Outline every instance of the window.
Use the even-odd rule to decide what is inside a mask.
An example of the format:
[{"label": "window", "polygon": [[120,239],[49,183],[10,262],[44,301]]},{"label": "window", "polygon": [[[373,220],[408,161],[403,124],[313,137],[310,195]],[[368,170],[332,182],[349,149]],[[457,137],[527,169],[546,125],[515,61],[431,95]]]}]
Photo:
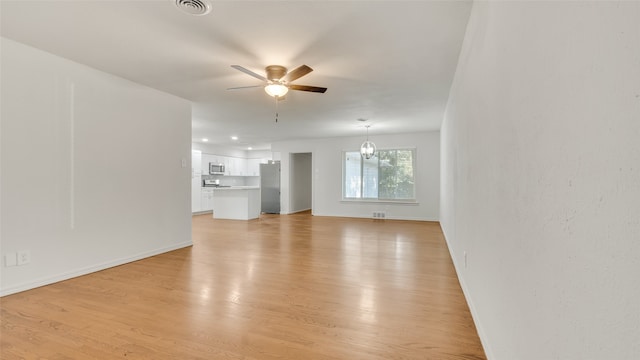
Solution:
[{"label": "window", "polygon": [[393,200],[400,201],[415,200],[415,163],[416,153],[415,149],[388,149],[378,151],[375,156],[370,159],[362,158],[359,151],[347,151],[343,153],[343,198],[347,200],[361,199],[366,200]]}]

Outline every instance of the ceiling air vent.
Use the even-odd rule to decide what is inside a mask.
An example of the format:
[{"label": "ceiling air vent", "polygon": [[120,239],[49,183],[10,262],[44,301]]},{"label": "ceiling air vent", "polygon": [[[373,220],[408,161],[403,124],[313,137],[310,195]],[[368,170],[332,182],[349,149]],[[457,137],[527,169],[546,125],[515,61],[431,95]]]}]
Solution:
[{"label": "ceiling air vent", "polygon": [[211,3],[207,0],[172,0],[179,9],[188,14],[197,16],[204,15],[208,14],[211,10]]}]

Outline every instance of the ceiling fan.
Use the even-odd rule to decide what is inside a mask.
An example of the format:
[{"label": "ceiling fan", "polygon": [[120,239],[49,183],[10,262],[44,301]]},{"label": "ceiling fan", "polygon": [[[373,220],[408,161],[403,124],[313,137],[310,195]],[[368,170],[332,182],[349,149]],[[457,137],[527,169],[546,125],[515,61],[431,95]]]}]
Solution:
[{"label": "ceiling fan", "polygon": [[286,67],[278,65],[270,65],[265,68],[266,77],[256,73],[239,65],[231,65],[231,67],[263,81],[266,84],[260,85],[228,88],[227,90],[232,90],[249,88],[264,87],[265,91],[269,95],[274,97],[278,100],[283,98],[286,93],[290,90],[304,91],[311,92],[322,93],[326,92],[327,88],[303,85],[290,84],[295,80],[310,73],[313,69],[306,65],[302,65],[288,72]]}]

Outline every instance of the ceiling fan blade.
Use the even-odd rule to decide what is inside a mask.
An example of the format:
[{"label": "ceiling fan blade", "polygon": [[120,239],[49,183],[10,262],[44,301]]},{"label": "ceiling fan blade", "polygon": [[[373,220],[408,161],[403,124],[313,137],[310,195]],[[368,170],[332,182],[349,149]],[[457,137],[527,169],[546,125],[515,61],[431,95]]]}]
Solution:
[{"label": "ceiling fan blade", "polygon": [[310,86],[302,85],[288,85],[289,89],[294,90],[311,92],[324,93],[326,92],[327,88],[321,87]]},{"label": "ceiling fan blade", "polygon": [[231,67],[236,69],[249,75],[266,82],[268,80],[263,76],[258,74],[239,65],[231,65]]},{"label": "ceiling fan blade", "polygon": [[294,69],[286,74],[282,80],[289,82],[291,82],[313,71],[313,69],[306,65],[302,65],[295,69]]},{"label": "ceiling fan blade", "polygon": [[247,86],[237,87],[227,88],[227,90],[234,90],[243,89],[252,88],[265,87],[262,85],[256,85],[252,86]]}]

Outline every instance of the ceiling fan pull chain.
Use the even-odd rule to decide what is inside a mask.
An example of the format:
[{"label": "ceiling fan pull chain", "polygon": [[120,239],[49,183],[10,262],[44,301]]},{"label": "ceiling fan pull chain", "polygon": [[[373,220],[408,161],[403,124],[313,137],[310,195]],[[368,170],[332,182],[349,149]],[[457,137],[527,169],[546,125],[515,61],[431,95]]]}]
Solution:
[{"label": "ceiling fan pull chain", "polygon": [[275,116],[275,121],[277,124],[278,120],[278,96],[276,96],[274,97],[275,101],[275,105],[276,109]]}]

